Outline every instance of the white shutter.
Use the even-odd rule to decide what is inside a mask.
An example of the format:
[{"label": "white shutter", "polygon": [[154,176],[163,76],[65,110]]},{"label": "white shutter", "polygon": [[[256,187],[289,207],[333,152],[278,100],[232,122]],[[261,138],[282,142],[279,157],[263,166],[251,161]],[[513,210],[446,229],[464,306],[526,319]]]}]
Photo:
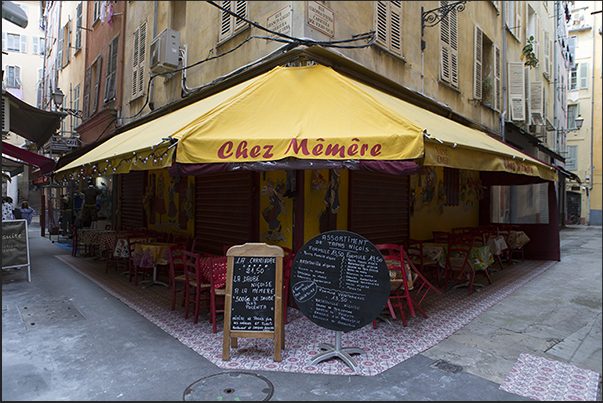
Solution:
[{"label": "white shutter", "polygon": [[528,67],[530,66],[524,67],[524,83],[525,89],[524,87],[525,105],[525,115],[526,119],[525,119],[528,124],[530,124],[530,115],[531,117],[530,108],[530,67]]},{"label": "white shutter", "polygon": [[588,89],[588,66],[589,68],[588,62],[583,62],[579,64],[579,89]]},{"label": "white shutter", "polygon": [[[230,14],[225,11],[221,11],[220,25],[220,29],[218,42],[221,42],[232,36],[234,31],[234,27],[232,26],[233,18]],[[231,1],[222,1],[221,6],[225,9],[231,11]]]},{"label": "white shutter", "polygon": [[508,85],[509,107],[511,120],[516,121],[525,121],[525,105],[524,82],[524,64],[520,62],[508,62]]},{"label": "white shutter", "polygon": [[20,77],[20,66],[15,66],[15,80],[16,88],[21,88],[22,86],[21,80]]},{"label": "white shutter", "polygon": [[375,27],[377,34],[376,42],[392,53],[401,56],[402,52],[401,48],[402,16],[401,1],[377,1],[375,4]]},{"label": "white shutter", "polygon": [[531,82],[530,101],[530,105],[531,115],[533,120],[535,124],[543,124],[544,108],[544,89],[542,81],[535,81]]},{"label": "white shutter", "polygon": [[500,111],[501,109],[502,86],[501,85],[501,56],[500,47],[494,46],[494,91],[494,106],[495,110]]},{"label": "white shutter", "polygon": [[[457,87],[458,87],[458,37],[457,14],[456,8],[449,12],[447,16],[440,21],[440,63],[441,79]],[[441,7],[449,5],[447,1],[441,1],[440,4]]]},{"label": "white shutter", "polygon": [[59,28],[58,33],[58,43],[57,54],[58,68],[62,70],[63,64],[63,51],[64,45],[63,47],[64,39],[64,30]]},{"label": "white shutter", "polygon": [[8,33],[4,32],[2,34],[2,51],[7,51],[7,34]]},{"label": "white shutter", "polygon": [[474,28],[474,85],[473,98],[477,100],[482,100],[482,76],[483,54],[483,33],[481,29],[476,25]]},{"label": "white shutter", "polygon": [[40,54],[39,47],[39,37],[34,37],[36,36],[32,37],[32,53],[35,54]]},{"label": "white shutter", "polygon": [[21,35],[20,38],[20,50],[22,53],[26,53],[27,51],[27,36],[25,35]]},{"label": "white shutter", "polygon": [[546,31],[544,31],[543,52],[544,55],[543,60],[544,73],[549,76],[550,76],[550,58],[549,37],[549,33]]},{"label": "white shutter", "polygon": [[[247,19],[248,14],[247,7],[247,1],[235,1],[235,11],[237,15]],[[234,31],[235,33],[247,27],[249,25],[244,20],[231,16],[234,21]]]},{"label": "white shutter", "polygon": [[[132,67],[132,98],[135,98],[137,94],[138,70],[138,54],[139,40],[140,28],[139,28],[133,32],[134,37],[133,52]],[[86,92],[84,89],[84,93]]]}]

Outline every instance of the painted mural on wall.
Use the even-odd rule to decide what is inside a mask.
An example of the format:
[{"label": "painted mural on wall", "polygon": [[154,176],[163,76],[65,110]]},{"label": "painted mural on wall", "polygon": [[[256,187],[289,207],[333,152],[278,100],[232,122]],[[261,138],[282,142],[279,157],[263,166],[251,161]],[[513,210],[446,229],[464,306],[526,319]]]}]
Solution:
[{"label": "painted mural on wall", "polygon": [[143,198],[143,206],[149,226],[154,229],[173,233],[192,234],[194,230],[194,177],[174,177],[170,176],[166,169],[149,173],[147,185]]},{"label": "painted mural on wall", "polygon": [[[279,178],[275,179],[268,177],[265,182],[261,192],[264,200],[262,204],[265,204],[265,199],[267,196],[267,206],[261,210],[262,218],[269,228],[261,234],[261,239],[270,243],[287,242],[287,238],[283,232],[283,222],[284,218],[287,214],[287,210],[285,200],[285,195],[289,187],[287,185],[287,178]],[[285,228],[290,230],[285,222]]]},{"label": "painted mural on wall", "polygon": [[[443,215],[445,206],[447,200],[446,193],[446,184],[441,176],[435,168],[424,166],[419,170],[417,174],[411,176],[410,181],[410,199],[411,204],[410,213],[412,215],[418,212],[435,213],[439,215]],[[478,209],[479,205],[479,200],[484,197],[484,188],[481,184],[478,172],[461,170],[459,174],[460,199],[459,206],[466,210]]]}]

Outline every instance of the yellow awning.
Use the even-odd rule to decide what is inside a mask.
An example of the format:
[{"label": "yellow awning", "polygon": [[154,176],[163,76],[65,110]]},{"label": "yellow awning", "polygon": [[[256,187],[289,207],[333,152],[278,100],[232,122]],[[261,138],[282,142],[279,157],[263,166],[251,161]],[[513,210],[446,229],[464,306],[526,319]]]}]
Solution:
[{"label": "yellow awning", "polygon": [[[556,172],[546,165],[485,134],[418,107],[340,74],[328,67],[316,65],[308,67],[280,67],[116,136],[57,171],[56,179],[79,173],[88,176],[106,173],[122,173],[137,169],[155,169],[171,165],[174,149],[176,162],[189,164],[229,162],[275,161],[285,158],[343,160],[423,160],[424,165],[447,166],[462,169],[511,172],[540,177],[547,180],[556,180]],[[169,142],[161,140],[169,137],[179,140],[176,148],[169,148]],[[424,132],[443,143],[424,138]]]}]

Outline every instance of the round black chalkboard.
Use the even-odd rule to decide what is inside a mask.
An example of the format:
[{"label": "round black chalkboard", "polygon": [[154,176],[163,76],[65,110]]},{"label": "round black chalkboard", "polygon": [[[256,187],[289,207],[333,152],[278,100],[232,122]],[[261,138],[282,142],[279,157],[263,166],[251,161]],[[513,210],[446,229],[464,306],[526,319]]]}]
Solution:
[{"label": "round black chalkboard", "polygon": [[329,231],[316,236],[310,240],[297,252],[292,266],[291,281],[291,290],[298,307],[304,315],[319,326],[336,331],[349,331],[361,328],[376,319],[385,306],[390,294],[390,280],[388,268],[380,251],[369,241],[356,233],[345,231]]}]

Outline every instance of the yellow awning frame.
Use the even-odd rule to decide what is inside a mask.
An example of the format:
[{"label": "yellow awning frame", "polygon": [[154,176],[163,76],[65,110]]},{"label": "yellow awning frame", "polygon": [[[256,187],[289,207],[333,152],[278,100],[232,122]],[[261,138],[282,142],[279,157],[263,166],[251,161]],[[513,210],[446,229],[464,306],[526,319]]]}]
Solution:
[{"label": "yellow awning frame", "polygon": [[[365,160],[413,160],[422,165],[441,166],[470,170],[507,172],[539,177],[548,181],[557,181],[557,174],[554,168],[484,133],[417,106],[336,72],[329,67],[316,65],[307,67],[279,67],[122,133],[112,138],[55,172],[55,179],[60,181],[86,176],[127,173],[132,170],[147,170],[170,167],[172,162],[191,163],[274,161],[293,156],[300,159]],[[219,150],[227,150],[232,158],[217,158]],[[342,147],[331,149],[331,154],[324,153],[329,142]],[[261,153],[269,145],[280,152]],[[306,153],[290,154],[295,147]],[[380,143],[377,155],[369,153]],[[179,141],[177,148],[170,143],[171,139]],[[227,142],[233,143],[228,150],[223,147]],[[284,105],[288,97],[290,105]],[[364,146],[364,155],[359,153]]]}]

